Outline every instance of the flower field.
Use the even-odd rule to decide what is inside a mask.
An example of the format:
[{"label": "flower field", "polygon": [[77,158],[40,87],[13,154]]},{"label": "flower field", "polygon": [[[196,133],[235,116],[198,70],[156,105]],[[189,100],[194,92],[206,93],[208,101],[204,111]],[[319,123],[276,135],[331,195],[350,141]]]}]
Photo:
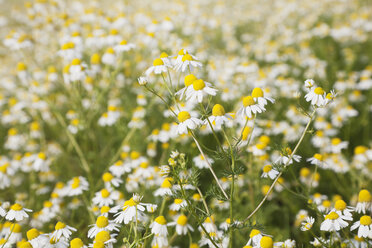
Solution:
[{"label": "flower field", "polygon": [[311,1],[275,0],[136,0],[0,0],[0,248],[161,248],[180,247],[243,248],[339,247],[372,248],[372,3],[368,0],[317,0]]}]

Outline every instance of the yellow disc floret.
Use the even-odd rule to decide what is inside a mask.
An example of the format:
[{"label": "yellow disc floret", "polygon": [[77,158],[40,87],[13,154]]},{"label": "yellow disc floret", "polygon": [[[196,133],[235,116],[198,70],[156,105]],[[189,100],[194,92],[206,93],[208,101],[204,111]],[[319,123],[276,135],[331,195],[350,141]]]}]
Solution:
[{"label": "yellow disc floret", "polygon": [[165,218],[163,217],[165,216],[158,216],[155,220],[155,222],[159,223],[157,224],[165,225],[167,223]]},{"label": "yellow disc floret", "polygon": [[163,63],[162,59],[158,58],[153,61],[153,66],[159,66],[164,65],[164,61]]},{"label": "yellow disc floret", "polygon": [[191,74],[190,74],[186,76],[185,75],[184,82],[185,86],[187,87],[191,85],[196,79],[197,81],[197,77],[195,75]]},{"label": "yellow disc floret", "polygon": [[251,95],[252,95],[253,98],[263,97],[264,95],[264,93],[262,89],[260,88],[254,88]]},{"label": "yellow disc floret", "polygon": [[195,91],[197,91],[201,90],[205,88],[205,82],[201,79],[197,79],[199,80],[194,80],[192,84],[193,84],[193,87]]},{"label": "yellow disc floret", "polygon": [[361,202],[370,202],[371,200],[371,195],[369,191],[364,189],[360,191],[358,197],[358,201]]},{"label": "yellow disc floret", "polygon": [[314,89],[314,93],[318,95],[322,95],[326,92],[322,89],[324,88],[318,87]]},{"label": "yellow disc floret", "polygon": [[332,212],[330,213],[324,217],[326,218],[324,219],[335,220],[339,218],[339,216],[336,212]]},{"label": "yellow disc floret", "polygon": [[223,106],[219,104],[215,104],[212,110],[212,115],[215,116],[221,116],[225,115],[225,110]]},{"label": "yellow disc floret", "polygon": [[243,106],[245,107],[250,106],[255,104],[254,100],[252,96],[247,96],[243,98]]},{"label": "yellow disc floret", "polygon": [[182,111],[178,113],[178,119],[181,123],[191,118],[191,115],[186,111]]},{"label": "yellow disc floret", "polygon": [[361,217],[360,220],[360,224],[366,226],[368,226],[372,224],[372,220],[370,216],[366,215],[365,215]]},{"label": "yellow disc floret", "polygon": [[109,224],[108,219],[107,217],[103,216],[99,216],[97,219],[96,224],[98,228],[103,228],[107,226]]}]

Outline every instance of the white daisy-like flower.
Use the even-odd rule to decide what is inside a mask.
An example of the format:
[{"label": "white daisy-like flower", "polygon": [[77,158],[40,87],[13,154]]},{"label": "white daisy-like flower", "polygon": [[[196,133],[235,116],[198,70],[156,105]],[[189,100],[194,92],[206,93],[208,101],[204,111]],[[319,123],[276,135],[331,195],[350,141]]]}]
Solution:
[{"label": "white daisy-like flower", "polygon": [[44,247],[50,240],[49,236],[45,234],[40,234],[40,233],[37,229],[33,228],[29,230],[28,230],[26,234],[28,240],[32,247]]},{"label": "white daisy-like flower", "polygon": [[352,213],[354,210],[354,208],[349,206],[347,206],[346,202],[341,199],[336,201],[334,207],[334,211],[341,216],[345,220],[351,221],[353,220]]},{"label": "white daisy-like flower", "polygon": [[111,184],[112,185],[115,187],[119,187],[122,182],[123,184],[123,181],[119,178],[115,178],[111,173],[107,172],[102,175],[102,179],[104,182],[106,188],[111,188]]},{"label": "white daisy-like flower", "polygon": [[200,119],[193,117],[191,117],[190,113],[186,111],[182,111],[178,113],[178,117],[179,123],[176,130],[177,134],[187,134],[189,129],[192,130],[203,124],[203,120],[202,122]]},{"label": "white daisy-like flower", "polygon": [[310,89],[314,87],[315,83],[313,79],[306,79],[304,83],[306,88]]},{"label": "white daisy-like flower", "polygon": [[208,168],[209,168],[209,166],[207,162],[208,160],[209,164],[211,164],[215,163],[213,159],[208,157],[208,155],[206,158],[201,154],[193,158],[193,162],[199,169]]},{"label": "white daisy-like flower", "polygon": [[251,96],[245,96],[242,101],[243,105],[237,112],[237,116],[239,116],[245,118],[245,117],[252,118],[252,116],[258,113],[262,113],[262,112],[266,111],[266,109],[254,101],[254,98]]},{"label": "white daisy-like flower", "polygon": [[114,163],[114,164],[109,167],[109,170],[115,177],[120,178],[123,174],[131,172],[132,168],[131,167],[128,163],[124,163],[122,160],[118,160],[118,161]]},{"label": "white daisy-like flower", "polygon": [[149,75],[152,73],[159,74],[167,72],[169,66],[165,64],[161,58],[158,58],[153,61],[153,66],[152,66],[146,70],[145,74],[148,76]]},{"label": "white daisy-like flower", "polygon": [[264,93],[262,89],[257,87],[258,88],[254,88],[251,95],[256,103],[257,103],[262,107],[264,108],[267,104],[267,101],[271,101],[269,102],[273,103],[276,101],[272,98],[264,96]]},{"label": "white daisy-like flower", "polygon": [[178,71],[184,72],[189,69],[191,71],[194,69],[192,68],[201,67],[202,67],[202,63],[196,60],[198,59],[195,56],[188,53],[184,54],[181,59],[177,61],[177,59],[176,58],[175,70]]},{"label": "white daisy-like flower", "polygon": [[322,168],[326,168],[326,165],[324,159],[325,161],[325,156],[321,154],[317,153],[312,157],[307,159],[306,161],[307,161],[314,165],[320,166]]},{"label": "white daisy-like flower", "polygon": [[67,238],[68,240],[72,233],[72,231],[74,232],[78,230],[74,228],[70,226],[69,226],[62,222],[57,222],[57,223],[55,226],[55,230],[52,234],[52,238],[54,238],[57,240],[58,240],[62,237]]},{"label": "white daisy-like flower", "polygon": [[189,87],[194,87],[192,86],[194,81],[198,79],[197,78],[195,75],[191,74],[190,74],[186,76],[185,75],[184,82],[184,87],[175,93],[176,96],[179,96],[179,99],[182,100],[186,94],[187,91]]},{"label": "white daisy-like flower", "polygon": [[[115,223],[122,223],[127,224],[132,221],[136,221],[136,216],[138,221],[142,221],[144,218],[144,213],[146,204],[140,202],[139,198],[134,195],[135,196],[129,199],[130,200],[125,201],[121,211],[115,214],[114,217],[116,217],[114,220]],[[118,212],[116,211],[122,207],[115,207],[110,210],[110,212]]]},{"label": "white daisy-like flower", "polygon": [[109,231],[105,230],[103,230],[97,233],[93,242],[93,244],[89,244],[89,247],[95,248],[96,247],[109,248],[113,248],[113,244],[117,241],[115,237],[116,237],[117,234],[110,234]]},{"label": "white daisy-like flower", "polygon": [[92,226],[89,230],[87,236],[89,238],[93,238],[100,232],[104,230],[107,231],[119,231],[119,225],[116,224],[108,220],[108,218],[104,216],[99,216],[97,219],[95,224],[91,225]]},{"label": "white daisy-like flower", "polygon": [[280,155],[275,161],[276,165],[277,164],[289,165],[292,164],[294,160],[295,161],[297,162],[301,161],[301,156],[297,155],[293,155],[292,157],[292,151],[288,146],[285,150],[285,152],[280,154]]},{"label": "white daisy-like flower", "polygon": [[358,237],[362,237],[364,238],[368,237],[372,237],[372,220],[370,216],[366,215],[360,217],[360,220],[356,222],[351,226],[350,230],[352,231],[358,228]]},{"label": "white daisy-like flower", "polygon": [[81,176],[77,177],[75,177],[67,183],[66,190],[68,196],[72,196],[81,195],[83,191],[85,191],[89,189],[89,184],[85,178]]},{"label": "white daisy-like flower", "polygon": [[162,183],[159,189],[158,189],[154,192],[154,196],[163,196],[172,195],[172,186],[173,186],[171,182],[172,182],[172,178],[165,178]]},{"label": "white daisy-like flower", "polygon": [[115,66],[116,62],[116,59],[117,57],[113,48],[111,47],[109,47],[105,52],[102,57],[102,63],[107,65],[114,66]]},{"label": "white daisy-like flower", "polygon": [[338,231],[348,226],[348,223],[344,220],[343,220],[341,216],[334,211],[331,211],[330,213],[324,216],[325,218],[325,220],[321,223],[320,230],[323,231],[333,232],[334,231]]},{"label": "white daisy-like flower", "polygon": [[153,221],[150,226],[151,230],[151,233],[155,234],[155,236],[162,236],[164,237],[168,235],[167,226],[167,222],[164,216],[157,216],[159,217],[155,218],[154,223]]},{"label": "white daisy-like flower", "polygon": [[7,213],[6,212],[5,219],[10,221],[14,220],[17,221],[21,221],[29,217],[27,213],[25,212],[32,212],[32,210],[31,209],[23,208],[23,206],[17,203],[16,203],[12,205]]},{"label": "white daisy-like flower", "polygon": [[315,221],[316,220],[312,217],[307,217],[305,221],[301,223],[301,231],[307,231],[311,229]]},{"label": "white daisy-like flower", "polygon": [[312,105],[321,106],[325,105],[326,92],[321,87],[318,87],[310,89],[310,92],[305,95],[305,99],[307,102],[311,102]]},{"label": "white daisy-like flower", "polygon": [[185,200],[181,199],[177,199],[179,198],[175,199],[173,203],[169,206],[169,209],[173,211],[179,211],[181,209],[186,207],[187,206],[187,202]]},{"label": "white daisy-like flower", "polygon": [[115,191],[111,191],[105,188],[95,193],[95,197],[92,200],[93,204],[97,205],[99,207],[105,206],[109,206],[113,204],[114,202],[115,201],[119,199],[119,192]]},{"label": "white daisy-like flower", "polygon": [[365,189],[364,189],[360,191],[358,197],[358,201],[355,210],[357,213],[361,213],[365,214],[366,212],[366,210],[370,209],[372,204],[372,197],[369,191]]},{"label": "white daisy-like flower", "polygon": [[192,82],[192,87],[191,85],[187,88],[186,93],[186,100],[192,102],[196,102],[200,103],[203,101],[203,97],[207,95],[210,95],[215,96],[217,92],[217,90],[211,87],[212,85],[211,83],[205,82],[205,81],[201,79],[197,79]]},{"label": "white daisy-like flower", "polygon": [[331,139],[331,145],[325,147],[325,151],[327,152],[334,153],[341,153],[341,150],[346,149],[348,146],[348,141],[343,141],[339,138],[336,137]]},{"label": "white daisy-like flower", "polygon": [[187,216],[186,216],[182,214],[178,216],[176,221],[175,222],[171,222],[167,225],[172,226],[176,226],[176,233],[179,235],[186,235],[189,230],[191,231],[195,231],[194,230],[190,224],[188,224],[188,220]]},{"label": "white daisy-like flower", "polygon": [[125,40],[122,40],[119,44],[114,47],[115,52],[119,53],[129,51],[135,48],[135,44],[131,43],[129,43]]},{"label": "white daisy-like flower", "polygon": [[[228,113],[227,115],[223,106],[219,104],[215,104],[213,108],[212,109],[212,115],[208,117],[209,122],[219,127],[229,120],[229,119],[233,119],[232,118]],[[205,125],[209,124],[208,123],[207,119],[205,122]]]},{"label": "white daisy-like flower", "polygon": [[273,180],[274,179],[276,178],[279,173],[277,170],[272,167],[272,165],[267,165],[263,167],[263,172],[261,176],[262,178],[266,178],[268,177]]}]

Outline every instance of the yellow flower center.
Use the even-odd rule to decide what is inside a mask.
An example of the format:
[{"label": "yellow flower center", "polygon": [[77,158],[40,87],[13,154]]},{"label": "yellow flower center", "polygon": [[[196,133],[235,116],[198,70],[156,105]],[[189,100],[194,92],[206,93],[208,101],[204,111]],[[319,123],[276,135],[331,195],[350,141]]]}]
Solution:
[{"label": "yellow flower center", "polygon": [[372,224],[372,220],[370,216],[365,215],[361,217],[360,220],[360,224],[366,226],[368,226]]},{"label": "yellow flower center", "polygon": [[100,62],[100,58],[99,54],[93,54],[91,57],[91,64],[99,64]]},{"label": "yellow flower center", "polygon": [[185,61],[189,61],[193,60],[192,56],[189,54],[187,54],[183,56],[182,59],[183,63]]},{"label": "yellow flower center", "polygon": [[171,181],[173,180],[170,178],[165,178],[162,184],[161,183],[161,188],[171,188],[172,186]]},{"label": "yellow flower center", "polygon": [[108,223],[108,218],[104,216],[99,216],[97,219],[96,223],[97,227],[102,228],[107,226],[109,222]]},{"label": "yellow flower center", "polygon": [[123,209],[124,211],[128,206],[132,206],[130,207],[135,206],[138,204],[133,200],[133,198],[128,199],[130,200],[125,201]]},{"label": "yellow flower center", "polygon": [[205,84],[203,80],[201,79],[196,79],[198,80],[194,80],[192,84],[193,84],[193,86],[194,90],[199,91],[197,90],[202,90],[205,86]]},{"label": "yellow flower center", "polygon": [[120,45],[126,45],[127,43],[127,41],[126,40],[122,40],[120,43]]},{"label": "yellow flower center", "polygon": [[73,178],[73,182],[71,186],[74,190],[75,189],[79,187],[80,185],[80,179],[78,177],[74,177],[76,178]]},{"label": "yellow flower center", "polygon": [[155,223],[156,221],[157,223],[162,225],[166,225],[166,223],[167,223],[165,218],[163,217],[165,216],[159,216],[155,219]]},{"label": "yellow flower center", "polygon": [[357,146],[356,148],[355,146],[354,153],[357,154],[361,154],[365,153],[368,149],[367,147],[363,146]]},{"label": "yellow flower center", "polygon": [[328,200],[324,200],[322,203],[323,206],[327,208],[329,208],[331,206],[331,202]]},{"label": "yellow flower center", "polygon": [[153,62],[153,66],[159,66],[164,65],[164,62],[159,58],[155,59]]},{"label": "yellow flower center", "polygon": [[28,240],[31,240],[39,236],[40,234],[38,230],[34,228],[32,229],[31,229],[28,231],[27,231],[26,235]]},{"label": "yellow flower center", "polygon": [[370,202],[371,200],[371,195],[369,191],[367,190],[361,190],[359,193],[358,197],[358,201],[361,202]]},{"label": "yellow flower center", "polygon": [[254,100],[252,96],[247,96],[243,98],[243,106],[245,107],[250,106],[255,104]]},{"label": "yellow flower center", "polygon": [[162,52],[160,56],[160,58],[166,58],[170,56],[166,53],[164,52]]},{"label": "yellow flower center", "polygon": [[270,172],[272,168],[272,166],[270,165],[266,165],[265,167],[264,165],[263,171],[266,173]]},{"label": "yellow flower center", "polygon": [[114,178],[112,174],[108,172],[107,172],[103,174],[102,178],[104,182],[109,182]]},{"label": "yellow flower center", "polygon": [[84,246],[84,245],[81,239],[79,238],[74,238],[74,239],[70,241],[70,244],[71,248],[80,248]]},{"label": "yellow flower center", "polygon": [[310,170],[307,168],[302,168],[300,171],[300,176],[303,177],[308,177],[310,173]]},{"label": "yellow flower center", "polygon": [[327,215],[326,215],[325,219],[334,220],[338,219],[339,217],[339,216],[336,212],[332,212],[330,213]]},{"label": "yellow flower center", "polygon": [[22,205],[21,205],[17,203],[15,204],[13,204],[10,209],[16,211],[21,211],[23,209]]},{"label": "yellow flower center", "polygon": [[252,95],[253,98],[263,97],[264,95],[264,93],[262,89],[260,88],[254,88],[251,95]]},{"label": "yellow flower center", "polygon": [[181,123],[191,118],[191,115],[186,111],[182,111],[178,113],[178,119]]},{"label": "yellow flower center", "polygon": [[55,226],[55,230],[59,230],[65,228],[66,226],[67,225],[61,222],[57,222],[57,224]]},{"label": "yellow flower center", "polygon": [[21,231],[21,226],[17,223],[16,223],[12,225],[10,229],[11,231],[12,229],[14,233],[20,233]]},{"label": "yellow flower center", "polygon": [[260,243],[261,248],[272,248],[273,246],[273,241],[271,237],[265,236],[261,238]]},{"label": "yellow flower center", "polygon": [[93,245],[93,248],[104,248],[105,246],[104,242],[100,241],[96,241]]},{"label": "yellow flower center", "polygon": [[110,48],[107,48],[106,53],[113,54],[114,54],[114,49],[112,47],[108,47]]},{"label": "yellow flower center", "polygon": [[138,159],[140,157],[140,153],[136,151],[132,151],[130,155],[131,159],[136,160],[134,159]]},{"label": "yellow flower center", "polygon": [[212,115],[215,116],[221,116],[225,115],[225,110],[223,106],[219,104],[215,104],[212,110]]},{"label": "yellow flower center", "polygon": [[1,171],[4,175],[5,174],[9,165],[9,163],[5,163],[4,165],[0,166],[0,173]]},{"label": "yellow flower center", "polygon": [[71,65],[80,65],[81,63],[80,59],[76,58],[72,60]]},{"label": "yellow flower center", "polygon": [[181,199],[175,199],[174,202],[176,204],[180,204],[184,201]]},{"label": "yellow flower center", "polygon": [[314,89],[314,93],[318,95],[322,95],[326,92],[320,87],[318,87]]},{"label": "yellow flower center", "polygon": [[148,162],[142,162],[140,165],[141,168],[148,168],[149,164]]},{"label": "yellow flower center", "polygon": [[26,241],[22,242],[22,244],[18,247],[23,248],[32,248],[32,247],[31,243],[30,243]]},{"label": "yellow flower center", "polygon": [[103,206],[100,211],[103,215],[103,213],[108,213],[108,212],[110,209],[111,208],[107,206]]},{"label": "yellow flower center", "polygon": [[43,205],[45,208],[49,208],[53,206],[53,203],[50,201],[45,201]]},{"label": "yellow flower center", "polygon": [[340,210],[341,211],[345,209],[347,205],[346,204],[343,200],[337,200],[335,204],[335,208],[336,210]]},{"label": "yellow flower center", "polygon": [[323,155],[316,153],[314,156],[314,158],[320,161],[323,161]]},{"label": "yellow flower center", "polygon": [[337,145],[341,143],[341,139],[339,138],[333,138],[331,141],[332,145]]},{"label": "yellow flower center", "polygon": [[102,194],[100,195],[104,198],[107,198],[110,194],[110,192],[106,189],[102,189],[100,193]]},{"label": "yellow flower center", "polygon": [[185,226],[186,225],[188,220],[186,216],[184,215],[180,215],[177,220],[177,224],[183,226]]},{"label": "yellow flower center", "polygon": [[196,79],[197,81],[197,77],[195,75],[191,74],[190,74],[186,76],[185,75],[184,82],[185,86],[187,87],[191,85]]},{"label": "yellow flower center", "polygon": [[97,234],[95,238],[96,241],[100,241],[104,243],[105,242],[109,240],[110,239],[110,235],[108,231],[101,231],[98,233]]},{"label": "yellow flower center", "polygon": [[38,154],[38,158],[42,159],[43,160],[47,159],[46,158],[46,157],[45,153],[41,152]]},{"label": "yellow flower center", "polygon": [[250,233],[250,238],[252,238],[257,235],[261,233],[260,231],[256,229],[252,229],[252,231]]}]

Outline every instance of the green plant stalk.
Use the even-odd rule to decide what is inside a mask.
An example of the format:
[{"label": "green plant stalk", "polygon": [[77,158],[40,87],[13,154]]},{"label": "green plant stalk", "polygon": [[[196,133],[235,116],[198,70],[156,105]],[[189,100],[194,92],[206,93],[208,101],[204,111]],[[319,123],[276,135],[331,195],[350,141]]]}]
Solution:
[{"label": "green plant stalk", "polygon": [[[266,200],[269,195],[273,189],[276,183],[280,177],[283,173],[283,171],[281,171],[271,185],[268,191],[264,197],[261,201],[248,217],[245,218],[244,222],[248,221],[261,207]],[[315,108],[310,117],[310,119],[305,128],[302,134],[300,139],[296,145],[292,153],[287,162],[284,166],[284,168],[286,168],[293,157],[297,151],[297,150],[299,146],[302,142],[307,131],[309,127],[316,112],[316,108]]]}]

